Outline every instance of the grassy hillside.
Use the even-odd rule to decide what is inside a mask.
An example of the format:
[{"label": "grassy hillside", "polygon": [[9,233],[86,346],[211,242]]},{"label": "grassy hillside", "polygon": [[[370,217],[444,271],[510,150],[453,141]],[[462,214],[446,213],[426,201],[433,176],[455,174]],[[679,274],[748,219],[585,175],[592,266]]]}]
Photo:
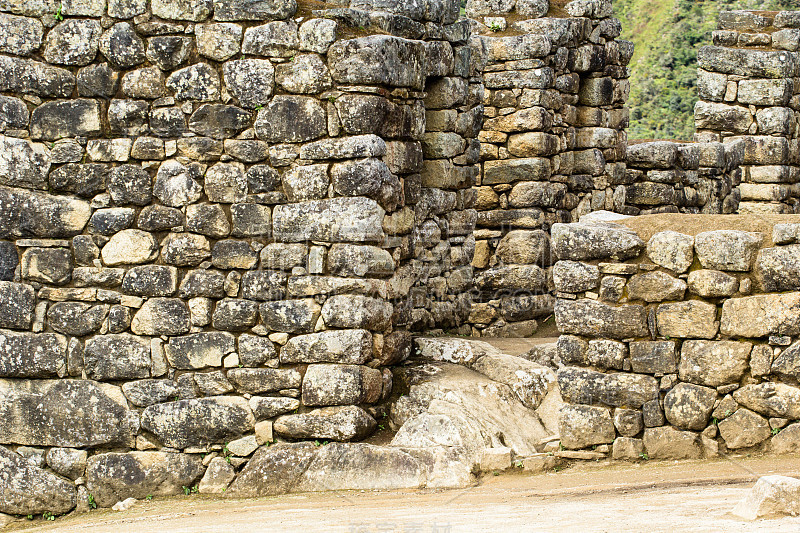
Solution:
[{"label": "grassy hillside", "polygon": [[631,63],[631,94],[629,102],[631,113],[630,139],[680,139],[691,140],[694,130],[692,112],[696,99],[696,58],[698,47],[711,42],[711,32],[715,29],[718,11],[734,9],[776,10],[781,9],[800,9],[796,0],[614,0],[615,15],[622,21],[623,31],[622,38],[634,41],[636,50]]}]

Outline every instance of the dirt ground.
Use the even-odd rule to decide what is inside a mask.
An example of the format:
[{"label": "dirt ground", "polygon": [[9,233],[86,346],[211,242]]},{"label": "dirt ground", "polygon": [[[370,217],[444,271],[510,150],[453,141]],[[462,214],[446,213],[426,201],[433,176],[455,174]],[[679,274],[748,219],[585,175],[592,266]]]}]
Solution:
[{"label": "dirt ground", "polygon": [[139,502],[126,512],[102,510],[79,516],[62,517],[54,522],[19,522],[10,531],[95,533],[230,532],[288,531],[445,533],[491,531],[576,531],[582,533],[619,531],[672,532],[676,531],[709,532],[727,531],[748,532],[800,531],[800,518],[786,517],[745,522],[728,513],[762,474],[800,474],[800,456],[735,458],[712,461],[651,462],[635,464],[584,463],[560,472],[532,475],[520,472],[484,477],[477,486],[466,489],[442,491],[353,491],[290,495],[249,500],[232,500],[193,496]]}]

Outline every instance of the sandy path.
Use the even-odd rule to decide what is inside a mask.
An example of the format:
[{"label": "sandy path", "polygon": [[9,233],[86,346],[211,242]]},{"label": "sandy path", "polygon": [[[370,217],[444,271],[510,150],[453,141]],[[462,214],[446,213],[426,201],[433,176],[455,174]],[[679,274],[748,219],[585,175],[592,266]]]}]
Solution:
[{"label": "sandy path", "polygon": [[737,531],[753,532],[800,531],[800,518],[789,517],[745,523],[727,513],[760,476],[769,473],[800,474],[800,456],[740,458],[710,462],[654,462],[636,465],[581,464],[563,472],[534,475],[516,473],[484,478],[478,486],[463,490],[437,491],[345,492],[289,495],[251,500],[224,500],[197,496],[181,497],[137,503],[131,510],[121,513],[104,510],[85,515],[60,518],[54,522],[20,523],[12,530],[85,533],[112,532],[160,533],[165,532],[248,532],[271,531],[382,532],[575,531],[582,533],[613,531],[644,531],[649,533],[685,530],[698,531]]}]

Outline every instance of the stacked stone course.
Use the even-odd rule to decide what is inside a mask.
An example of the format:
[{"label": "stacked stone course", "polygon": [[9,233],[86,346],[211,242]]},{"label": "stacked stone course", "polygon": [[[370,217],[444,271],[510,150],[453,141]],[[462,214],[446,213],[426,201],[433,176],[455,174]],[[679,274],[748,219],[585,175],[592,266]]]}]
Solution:
[{"label": "stacked stone course", "polygon": [[546,2],[486,2],[474,0],[467,3],[467,13],[474,18],[488,57],[483,77],[486,88],[484,99],[485,124],[480,134],[483,173],[476,189],[478,216],[475,236],[476,300],[469,320],[476,336],[529,336],[537,330],[539,320],[550,315],[553,300],[549,295],[546,270],[551,264],[548,235],[552,223],[569,222],[593,210],[619,208],[620,192],[624,192],[627,110],[624,106],[629,92],[627,65],[633,53],[633,44],[618,38],[622,26],[612,15],[612,2],[596,0],[569,2],[561,14]]},{"label": "stacked stone course", "polygon": [[559,260],[552,271],[558,298],[554,315],[561,335],[557,343],[559,387],[566,403],[558,418],[562,446],[572,450],[610,444],[612,457],[625,460],[702,458],[737,450],[769,450],[777,454],[796,451],[800,442],[800,412],[796,407],[800,392],[797,382],[798,318],[800,275],[796,259],[798,223],[776,223],[771,234],[733,230],[717,230],[688,235],[673,231],[657,232],[645,243],[635,232],[620,225],[576,223],[553,226],[553,250]]},{"label": "stacked stone course", "polygon": [[800,179],[797,115],[800,104],[800,89],[798,85],[798,50],[800,46],[800,19],[797,12],[763,13],[734,11],[721,13],[718,28],[713,34],[713,46],[702,47],[698,55],[698,88],[700,100],[695,107],[696,139],[705,142],[745,142],[742,182],[739,188],[741,199],[739,213],[797,213],[800,194],[796,185]]},{"label": "stacked stone course", "polygon": [[737,212],[739,201],[739,184],[741,180],[741,165],[744,155],[744,143],[683,143],[668,141],[630,143],[627,153],[627,175],[626,184],[620,187],[620,205],[615,205],[615,211],[628,215],[643,215],[659,213],[729,214]]}]

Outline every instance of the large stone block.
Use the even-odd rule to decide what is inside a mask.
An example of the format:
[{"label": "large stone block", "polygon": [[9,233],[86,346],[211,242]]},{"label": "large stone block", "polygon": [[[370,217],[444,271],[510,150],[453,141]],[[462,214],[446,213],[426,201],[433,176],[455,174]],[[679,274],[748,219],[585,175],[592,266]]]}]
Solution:
[{"label": "large stone block", "polygon": [[150,377],[151,365],[150,343],[148,339],[124,334],[119,335],[111,334],[109,335],[100,335],[93,337],[87,341],[84,351],[84,364],[86,373],[90,378],[100,380],[111,380],[134,379]]},{"label": "large stone block", "polygon": [[387,165],[381,160],[369,158],[364,160],[335,163],[331,168],[331,182],[335,191],[339,194],[345,196],[364,196],[374,199],[380,203],[382,207],[388,211],[393,211],[401,202],[402,191],[399,179],[391,173]]},{"label": "large stone block", "polygon": [[671,303],[659,305],[656,311],[656,321],[659,334],[665,337],[688,338],[696,338],[713,339],[719,328],[719,323],[717,319],[717,309],[715,305],[697,300],[688,301]]},{"label": "large stone block", "polygon": [[736,277],[716,270],[707,270],[696,270],[689,273],[687,283],[690,292],[694,293],[706,298],[715,298],[731,296],[737,292],[739,288],[739,282]]},{"label": "large stone block", "polygon": [[680,383],[667,393],[664,399],[664,409],[667,420],[672,424],[680,429],[700,431],[707,426],[717,395],[716,390],[710,388],[684,383]]},{"label": "large stone block", "polygon": [[260,497],[287,493],[291,490],[301,475],[305,472],[315,455],[317,449],[312,442],[299,442],[297,443],[282,443],[272,446],[259,448],[231,485],[226,493],[232,497]]},{"label": "large stone block", "polygon": [[794,419],[800,418],[800,389],[790,385],[779,383],[766,382],[759,384],[750,384],[734,391],[733,397],[736,402],[764,416]]},{"label": "large stone block", "polygon": [[280,351],[280,359],[283,364],[306,363],[318,363],[322,362],[350,364],[363,364],[372,358],[372,336],[367,330],[340,330],[328,331],[292,337]]},{"label": "large stone block", "polygon": [[337,41],[328,49],[328,63],[333,79],[340,83],[363,85],[384,85],[422,89],[426,74],[425,61],[426,55],[423,43],[386,35],[376,35],[356,39]]},{"label": "large stone block", "polygon": [[313,299],[297,299],[267,302],[260,305],[259,312],[263,323],[269,330],[294,333],[310,333],[313,329],[320,314],[321,308]]},{"label": "large stone block", "polygon": [[26,56],[37,50],[42,45],[43,26],[39,20],[32,18],[22,17],[5,14],[0,15],[0,52],[5,53]]},{"label": "large stone block", "polygon": [[30,285],[5,281],[0,281],[0,327],[15,329],[30,329],[32,325],[34,316],[34,310],[36,303],[36,296],[34,288]]},{"label": "large stone block", "polygon": [[29,237],[58,238],[71,237],[80,233],[88,222],[91,215],[91,209],[88,202],[67,197],[60,197],[18,189],[0,187],[0,237]]},{"label": "large stone block", "polygon": [[718,103],[699,101],[695,104],[694,113],[695,125],[697,129],[708,129],[718,131],[731,131],[737,133],[742,133],[748,130],[753,121],[753,117],[747,107],[739,106],[735,106]]},{"label": "large stone block", "polygon": [[257,421],[262,421],[297,410],[300,406],[300,402],[298,399],[283,397],[253,396],[249,399],[249,404],[253,412]]},{"label": "large stone block", "polygon": [[87,380],[0,380],[0,417],[4,422],[0,426],[0,443],[40,446],[81,447],[115,444],[125,445],[129,442],[130,434],[127,401],[119,387]]},{"label": "large stone block", "polygon": [[[764,517],[774,517],[782,515],[796,516],[800,511],[800,480],[792,477],[777,475],[761,476],[755,485],[731,512],[735,515],[746,520],[754,520]],[[781,12],[778,16],[785,14],[795,14],[790,12]]]},{"label": "large stone block", "polygon": [[682,431],[670,426],[661,426],[663,427],[645,428],[643,441],[648,455],[651,459],[661,459],[665,460],[684,459],[698,459],[702,457],[702,447],[700,443],[698,434],[687,431]]},{"label": "large stone block", "polygon": [[175,71],[167,78],[166,83],[167,89],[173,92],[177,100],[209,101],[213,101],[218,99],[220,94],[220,80],[217,71],[208,64],[204,63],[197,63],[197,64]]},{"label": "large stone block", "polygon": [[77,502],[77,495],[76,488],[73,483],[62,478],[33,464],[26,458],[0,445],[0,481],[4,489],[0,494],[0,512],[8,514],[27,515],[37,515],[43,513],[65,514],[74,508]]},{"label": "large stone block", "polygon": [[356,328],[377,331],[388,329],[391,324],[393,305],[381,299],[363,296],[351,295],[336,295],[328,298],[322,307],[321,315],[327,326],[343,328]]},{"label": "large stone block", "polygon": [[176,298],[152,298],[147,300],[134,316],[131,325],[131,331],[138,335],[178,335],[189,332],[190,327],[190,317],[188,308],[185,302]]},{"label": "large stone block", "polygon": [[365,438],[371,434],[377,425],[376,421],[365,411],[361,408],[356,406],[341,406],[337,407],[327,407],[300,414],[285,415],[280,417],[275,421],[274,430],[278,435],[288,438],[297,439],[325,439],[339,441],[360,440]]},{"label": "large stone block", "polygon": [[144,379],[123,383],[122,388],[123,392],[130,402],[134,405],[140,407],[146,407],[150,405],[167,402],[179,395],[179,389],[174,381],[167,379]]},{"label": "large stone block", "polygon": [[86,488],[93,496],[98,506],[109,507],[128,498],[144,499],[153,496],[169,496],[179,494],[183,491],[183,487],[193,487],[202,475],[204,470],[201,457],[197,455],[149,451],[136,451],[128,453],[105,453],[91,456],[87,462],[86,479]]},{"label": "large stone block", "polygon": [[111,266],[126,264],[138,264],[150,262],[157,257],[158,251],[158,245],[152,234],[141,230],[131,229],[126,229],[114,235],[104,246],[101,253],[101,257],[106,265]]},{"label": "large stone block", "polygon": [[658,302],[666,300],[682,300],[687,286],[684,281],[660,271],[635,274],[627,283],[628,296],[632,299],[643,300],[647,302]]},{"label": "large stone block", "polygon": [[578,293],[595,289],[600,281],[600,272],[597,266],[575,261],[563,260],[557,262],[552,269],[553,282],[557,291],[571,293]]},{"label": "large stone block", "polygon": [[171,20],[203,21],[211,15],[212,7],[212,0],[154,0],[152,3],[152,10],[154,15],[161,18]]},{"label": "large stone block", "polygon": [[165,354],[171,366],[178,369],[200,369],[210,367],[221,367],[223,358],[227,355],[236,351],[235,337],[231,334],[220,332],[206,332],[192,334],[180,337],[172,337],[164,347]]},{"label": "large stone block", "polygon": [[369,444],[331,443],[318,451],[314,459],[298,481],[295,491],[321,491],[357,489],[362,490],[413,488],[419,488],[425,486],[427,479],[425,466],[408,452],[399,448],[380,446]]},{"label": "large stone block", "polygon": [[126,272],[121,285],[122,290],[127,293],[142,296],[171,296],[177,291],[177,281],[178,273],[175,267],[156,265],[145,265],[131,268]]},{"label": "large stone block", "polygon": [[16,332],[5,330],[0,330],[0,376],[16,378],[39,378],[63,376],[66,371],[67,338],[53,333],[40,333]]},{"label": "large stone block", "polygon": [[792,423],[784,428],[770,440],[770,449],[771,453],[779,454],[796,453],[800,452],[800,424],[796,423]]},{"label": "large stone block", "polygon": [[214,20],[223,21],[233,21],[254,20],[259,21],[272,19],[277,20],[286,19],[293,16],[297,10],[297,4],[295,0],[271,0],[255,2],[247,0],[214,0]]},{"label": "large stone block", "polygon": [[522,180],[531,180],[546,181],[549,179],[551,171],[549,159],[544,158],[520,158],[497,161],[488,161],[484,162],[484,176],[482,182],[483,185],[490,185],[506,183],[511,183]]},{"label": "large stone block", "polygon": [[287,205],[276,206],[273,212],[273,232],[276,240],[286,242],[298,242],[311,240],[333,242],[370,242],[381,241],[385,238],[382,226],[385,211],[373,200],[359,197],[351,198],[342,197]]},{"label": "large stone block", "polygon": [[494,89],[512,89],[516,88],[527,89],[544,89],[552,87],[554,79],[554,71],[548,67],[523,70],[516,70],[493,72],[488,72],[484,74],[484,82],[487,88]]},{"label": "large stone block", "polygon": [[559,259],[586,260],[611,258],[619,260],[627,259],[638,256],[645,248],[645,244],[635,232],[616,224],[596,223],[580,223],[564,224],[558,223],[552,225],[551,236],[551,243],[554,253]]},{"label": "large stone block", "polygon": [[[324,159],[345,159],[369,157],[381,157],[387,154],[387,145],[385,141],[376,135],[368,134],[366,135],[358,135],[341,138],[326,139],[305,144],[301,149],[299,156],[303,159],[319,160]],[[414,143],[409,146],[404,146],[414,153],[415,164],[411,165],[410,171],[418,170],[422,160],[421,149],[418,144]],[[392,144],[395,149],[399,145]],[[370,120],[375,120],[371,115]]]},{"label": "large stone block", "polygon": [[227,442],[253,429],[255,420],[247,401],[240,397],[219,396],[211,398],[192,399],[154,405],[147,407],[142,414],[142,427],[153,434],[166,446],[180,449]]},{"label": "large stone block", "polygon": [[475,279],[475,285],[483,290],[496,290],[511,289],[537,291],[538,292],[544,290],[546,286],[546,271],[537,265],[509,265],[491,268],[479,274]]},{"label": "large stone block", "polygon": [[629,343],[629,349],[631,361],[632,372],[654,374],[669,374],[677,372],[677,346],[675,341],[637,341]]},{"label": "large stone block", "polygon": [[786,106],[791,98],[793,91],[793,86],[791,80],[779,79],[774,80],[759,79],[755,80],[743,80],[738,83],[737,99],[740,103],[752,105],[765,106]]},{"label": "large stone block", "polygon": [[752,344],[746,342],[726,341],[710,341],[688,340],[683,343],[678,371],[681,380],[715,387],[739,382],[746,372]]},{"label": "large stone block", "polygon": [[75,76],[67,70],[35,61],[5,56],[1,56],[0,61],[0,89],[4,92],[12,92],[26,94],[31,94],[43,97],[69,97],[75,88],[76,84]]},{"label": "large stone block", "polygon": [[722,334],[727,336],[756,338],[771,335],[795,335],[800,334],[800,291],[780,294],[769,294],[727,299],[723,304],[720,330]]},{"label": "large stone block", "polygon": [[800,245],[794,245],[761,249],[758,253],[756,260],[755,270],[757,278],[764,292],[775,292],[795,290],[800,289]]},{"label": "large stone block", "polygon": [[325,111],[317,99],[309,97],[285,95],[280,95],[273,98],[267,106],[260,110],[254,126],[258,137],[263,140],[276,143],[285,142],[302,142],[316,139],[326,134],[327,126]]},{"label": "large stone block", "polygon": [[283,57],[293,57],[299,47],[298,28],[295,22],[291,21],[276,21],[248,28],[245,32],[242,47],[242,53],[262,56]]},{"label": "large stone block", "polygon": [[[352,405],[364,403],[377,398],[369,398],[369,380],[372,374],[379,371],[370,368],[357,365],[339,364],[315,364],[309,365],[304,376],[302,386],[302,401],[304,405],[311,406]],[[382,384],[382,377],[377,382]]]},{"label": "large stone block", "polygon": [[102,132],[99,103],[95,100],[83,99],[49,101],[37,107],[31,115],[31,123],[30,128],[31,138],[36,139],[55,140],[66,137],[85,136],[96,136]]},{"label": "large stone block", "polygon": [[558,381],[561,393],[565,401],[578,404],[596,404],[601,403],[610,406],[632,408],[640,408],[646,403],[658,397],[658,383],[654,377],[623,373],[606,374],[588,369],[572,367],[564,367],[558,371]]},{"label": "large stone block", "polygon": [[274,68],[270,61],[261,59],[240,59],[226,62],[223,67],[223,73],[226,85],[233,95],[243,107],[250,108],[266,105],[269,101],[273,93],[274,81]]},{"label": "large stone block", "polygon": [[515,184],[508,196],[508,202],[510,207],[517,208],[530,207],[535,206],[549,208],[556,208],[560,207],[563,199],[568,190],[567,186],[561,183],[529,182],[526,181]]},{"label": "large stone block", "polygon": [[732,230],[719,230],[700,233],[695,237],[695,249],[699,259],[704,268],[728,271],[740,271],[745,272],[750,270],[758,250],[764,238],[763,234]]},{"label": "large stone block", "polygon": [[748,448],[756,445],[767,439],[772,435],[770,425],[765,418],[747,409],[741,407],[730,416],[719,422],[718,426],[720,434],[729,449]]},{"label": "large stone block", "polygon": [[592,300],[585,299],[575,300],[557,299],[554,310],[559,332],[564,333],[594,337],[605,337],[617,339],[623,339],[648,336],[646,309],[640,305],[627,305],[616,307]]},{"label": "large stone block", "polygon": [[724,140],[726,145],[742,141],[744,148],[744,156],[743,163],[750,165],[784,165],[788,159],[790,152],[790,147],[788,139],[782,136],[760,135],[750,135],[741,137],[729,137]]},{"label": "large stone block", "polygon": [[569,449],[580,449],[594,445],[611,443],[615,439],[616,433],[610,412],[606,408],[581,405],[564,405],[559,412],[559,431],[562,445]]},{"label": "large stone block", "polygon": [[247,394],[272,393],[288,389],[295,389],[301,387],[301,375],[296,369],[248,368],[235,368],[228,371],[228,377],[238,391]]},{"label": "large stone block", "polygon": [[548,133],[538,132],[528,132],[511,135],[508,142],[508,149],[511,155],[522,158],[529,158],[553,155],[559,151],[559,144],[558,137]]},{"label": "large stone block", "polygon": [[627,149],[627,159],[629,163],[637,168],[644,168],[671,169],[675,164],[677,160],[678,150],[678,143],[667,141],[657,141],[655,142],[640,143],[629,145]]},{"label": "large stone block", "polygon": [[526,34],[522,35],[505,37],[484,37],[483,40],[487,48],[490,61],[513,61],[543,57],[550,53],[552,44],[549,37],[543,34]]},{"label": "large stone block", "polygon": [[698,53],[698,66],[704,70],[755,78],[791,78],[795,73],[797,66],[794,55],[786,52],[767,51],[747,49],[740,49],[712,46],[703,46]]},{"label": "large stone block", "polygon": [[17,139],[0,135],[0,184],[12,187],[18,187],[40,189],[47,189],[48,180],[47,175],[50,168],[50,152],[43,144],[30,142],[22,139]]},{"label": "large stone block", "polygon": [[43,55],[47,63],[65,65],[86,65],[92,62],[96,55],[98,50],[102,28],[99,21],[88,19],[69,19],[58,24],[48,32]]}]

